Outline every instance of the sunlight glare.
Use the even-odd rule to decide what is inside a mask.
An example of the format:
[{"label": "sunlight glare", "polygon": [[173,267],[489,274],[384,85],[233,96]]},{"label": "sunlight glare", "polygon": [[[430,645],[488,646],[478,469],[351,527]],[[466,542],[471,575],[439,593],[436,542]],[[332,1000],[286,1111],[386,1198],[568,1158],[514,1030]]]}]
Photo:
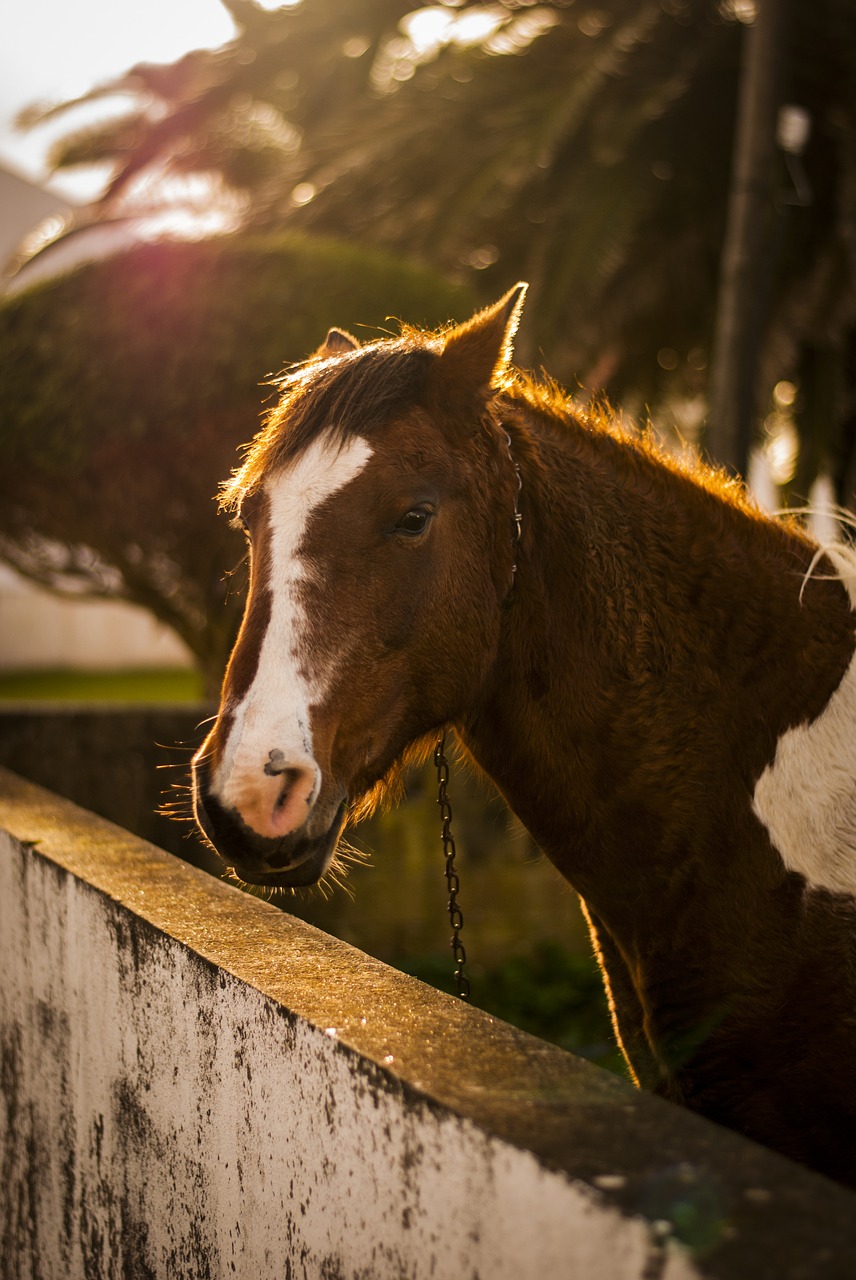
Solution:
[{"label": "sunlight glare", "polygon": [[612,23],[612,16],[604,10],[590,10],[580,16],[577,25],[581,33],[590,38],[598,38]]},{"label": "sunlight glare", "polygon": [[799,440],[794,423],[788,414],[781,412],[773,412],[766,417],[765,424],[766,441],[764,449],[773,482],[780,486],[789,483],[795,475],[799,454]]},{"label": "sunlight glare", "polygon": [[317,193],[316,187],[312,183],[306,182],[301,182],[296,185],[291,193],[291,200],[294,205],[300,207],[310,203],[315,197]]},{"label": "sunlight glare", "polygon": [[448,10],[438,7],[429,7],[412,12],[402,20],[400,27],[410,42],[417,56],[439,49],[446,40],[451,29],[457,21],[455,15]]},{"label": "sunlight glare", "polygon": [[544,35],[560,23],[561,19],[557,12],[544,6],[522,12],[487,39],[484,46],[489,53],[500,55],[516,54],[524,52],[535,40]]},{"label": "sunlight glare", "polygon": [[[0,159],[39,181],[44,180],[44,153],[62,128],[46,125],[25,134],[15,131],[12,121],[21,110],[33,102],[66,102],[118,77],[139,63],[168,64],[194,49],[216,49],[234,38],[237,28],[225,8],[216,0],[148,0],[145,5],[118,4],[113,0],[40,0],[36,3],[9,5],[4,13],[4,39],[0,47]],[[66,188],[72,199],[91,199],[90,183],[83,183],[84,190],[76,191],[77,183],[70,177],[53,184],[55,189]]]},{"label": "sunlight glare", "polygon": [[500,6],[485,6],[464,11],[455,22],[453,36],[455,43],[464,46],[480,44],[495,33],[508,17],[507,11]]},{"label": "sunlight glare", "polygon": [[500,5],[484,5],[472,7],[458,14],[446,7],[432,6],[413,11],[404,18],[399,25],[411,47],[411,53],[415,60],[420,61],[439,52],[444,45],[452,43],[464,47],[480,44],[496,33],[508,18],[508,12]]},{"label": "sunlight glare", "polygon": [[781,380],[775,386],[773,392],[773,397],[777,405],[784,408],[792,406],[796,400],[797,392],[796,385],[792,382],[785,380]]},{"label": "sunlight glare", "polygon": [[361,57],[370,49],[370,41],[364,37],[356,36],[346,40],[342,47],[342,51],[345,57],[356,59]]},{"label": "sunlight glare", "polygon": [[245,212],[245,199],[225,187],[219,176],[210,173],[174,174],[159,169],[141,175],[129,187],[119,206],[119,216],[135,220],[135,236],[143,240],[155,240],[163,238],[195,240],[236,230]]},{"label": "sunlight glare", "polygon": [[418,66],[436,58],[444,48],[453,45],[462,49],[485,44],[509,22],[509,11],[500,5],[477,5],[458,13],[447,6],[433,5],[412,11],[399,21],[399,35],[391,37],[382,47],[371,73],[372,84],[382,93],[393,92],[396,86],[412,78]]},{"label": "sunlight glare", "polygon": [[187,240],[198,240],[225,233],[237,229],[237,219],[222,209],[214,208],[202,210],[192,208],[168,207],[149,216],[140,227],[138,232],[140,240],[159,240],[165,238]]},{"label": "sunlight glare", "polygon": [[721,0],[720,9],[724,17],[733,21],[737,21],[745,25],[753,25],[757,16],[757,0]]},{"label": "sunlight glare", "polygon": [[169,0],[151,0],[145,5],[118,5],[112,0],[78,0],[73,5],[61,0],[31,6],[11,5],[4,30],[8,74],[22,98],[62,100],[84,93],[97,84],[113,78],[139,63],[169,63],[194,48],[217,48],[235,36],[235,25],[225,9],[213,0],[184,0],[180,6]]},{"label": "sunlight glare", "polygon": [[39,253],[63,235],[70,225],[70,219],[66,216],[59,214],[55,214],[47,217],[33,227],[19,243],[14,256],[15,261],[25,262]]}]

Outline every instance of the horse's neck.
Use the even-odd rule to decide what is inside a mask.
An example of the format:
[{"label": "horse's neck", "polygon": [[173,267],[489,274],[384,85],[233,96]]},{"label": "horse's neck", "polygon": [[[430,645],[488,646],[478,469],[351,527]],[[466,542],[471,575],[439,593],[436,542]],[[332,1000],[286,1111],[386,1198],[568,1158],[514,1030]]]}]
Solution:
[{"label": "horse's neck", "polygon": [[[564,439],[553,430],[513,444],[523,475],[524,536],[494,679],[462,731],[464,740],[547,853],[583,897],[604,968],[619,1037],[640,1082],[837,1176],[841,1169],[841,1123],[854,1124],[850,1070],[856,971],[854,898],[829,893],[786,864],[771,812],[788,828],[806,817],[797,845],[810,854],[815,832],[828,871],[830,838],[853,867],[856,839],[856,674],[851,668],[854,620],[847,593],[825,561],[799,594],[814,553],[810,543],[680,478],[639,453],[620,457],[621,444],[570,426]],[[817,1128],[795,1139],[791,1117],[822,1096]],[[780,771],[779,746],[790,781],[759,809],[759,782]],[[801,737],[795,754],[783,736],[790,730]],[[781,1066],[799,1061],[798,1083]]]},{"label": "horse's neck", "polygon": [[503,645],[493,681],[462,734],[475,758],[495,780],[547,853],[615,934],[645,946],[658,917],[666,920],[692,880],[694,901],[702,903],[709,888],[709,914],[717,915],[722,882],[734,876],[745,888],[743,903],[784,873],[748,801],[784,730],[817,717],[842,679],[853,650],[853,623],[846,594],[838,582],[814,578],[799,592],[813,553],[811,545],[600,432],[571,424],[562,434],[551,425],[516,435],[516,452],[523,474],[524,535],[514,598],[507,608]]}]

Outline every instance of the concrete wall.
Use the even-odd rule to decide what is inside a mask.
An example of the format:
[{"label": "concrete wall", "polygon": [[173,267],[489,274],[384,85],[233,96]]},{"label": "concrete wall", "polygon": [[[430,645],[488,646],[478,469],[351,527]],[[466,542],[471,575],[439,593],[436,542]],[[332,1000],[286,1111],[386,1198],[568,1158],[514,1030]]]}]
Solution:
[{"label": "concrete wall", "polygon": [[0,1255],[3,1277],[315,1278],[379,1278],[680,1280],[684,1277],[852,1277],[856,1253],[854,1196],[417,982],[267,905],[242,894],[4,770],[0,772]]}]

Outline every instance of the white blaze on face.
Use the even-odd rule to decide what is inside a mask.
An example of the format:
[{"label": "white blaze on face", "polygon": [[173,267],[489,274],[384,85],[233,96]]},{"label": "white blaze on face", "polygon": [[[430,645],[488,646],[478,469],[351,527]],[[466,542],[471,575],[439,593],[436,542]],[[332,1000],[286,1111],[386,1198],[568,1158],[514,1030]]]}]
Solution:
[{"label": "white blaze on face", "polygon": [[[245,824],[263,836],[277,839],[302,826],[313,808],[321,786],[321,773],[314,758],[308,708],[322,699],[330,672],[321,671],[309,652],[306,618],[297,587],[311,572],[299,553],[310,520],[321,504],[359,475],[373,454],[365,439],[357,437],[340,448],[317,439],[295,462],[262,486],[268,501],[271,613],[252,684],[239,704],[223,708],[232,715],[232,725],[212,781],[212,793],[225,808],[237,810]],[[320,826],[335,815],[318,814]]]},{"label": "white blaze on face", "polygon": [[[757,782],[752,806],[757,817],[763,822],[786,867],[803,875],[810,885],[856,896],[856,655],[822,713],[812,723],[800,725],[785,732],[778,741],[776,755]],[[856,558],[851,551],[834,547],[826,550],[848,592],[852,607],[856,608]]]}]

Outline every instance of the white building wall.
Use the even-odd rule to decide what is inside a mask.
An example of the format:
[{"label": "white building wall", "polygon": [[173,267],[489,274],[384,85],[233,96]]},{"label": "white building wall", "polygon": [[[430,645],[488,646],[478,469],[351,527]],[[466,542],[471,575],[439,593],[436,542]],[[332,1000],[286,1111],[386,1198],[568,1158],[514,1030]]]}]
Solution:
[{"label": "white building wall", "polygon": [[194,664],[190,652],[175,634],[142,609],[119,602],[77,600],[61,597],[35,587],[7,568],[0,566],[0,671],[49,669],[108,670],[163,667],[189,667]]}]

